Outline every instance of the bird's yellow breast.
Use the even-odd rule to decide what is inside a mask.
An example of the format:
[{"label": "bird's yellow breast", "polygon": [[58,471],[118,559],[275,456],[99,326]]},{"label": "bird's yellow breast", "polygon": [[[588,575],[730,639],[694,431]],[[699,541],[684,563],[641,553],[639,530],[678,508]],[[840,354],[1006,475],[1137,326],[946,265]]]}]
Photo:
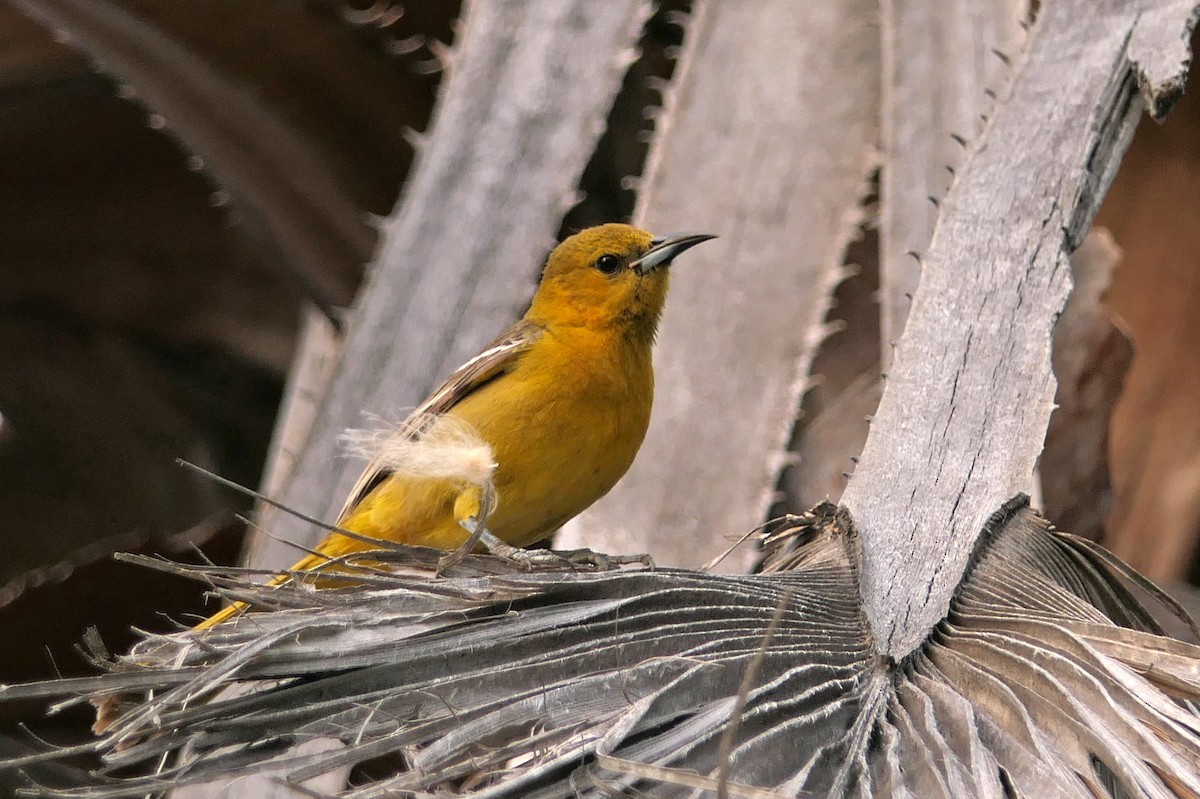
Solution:
[{"label": "bird's yellow breast", "polygon": [[[487,521],[487,529],[510,545],[525,546],[542,539],[609,491],[631,464],[646,434],[653,398],[653,378],[649,343],[630,339],[619,330],[569,327],[549,330],[507,371],[462,399],[449,413],[471,424],[492,448],[497,465],[495,476],[498,505]],[[348,528],[371,536],[449,549],[461,543],[468,535],[453,519],[453,501],[462,488],[443,481],[393,476],[373,491],[343,523]]]}]

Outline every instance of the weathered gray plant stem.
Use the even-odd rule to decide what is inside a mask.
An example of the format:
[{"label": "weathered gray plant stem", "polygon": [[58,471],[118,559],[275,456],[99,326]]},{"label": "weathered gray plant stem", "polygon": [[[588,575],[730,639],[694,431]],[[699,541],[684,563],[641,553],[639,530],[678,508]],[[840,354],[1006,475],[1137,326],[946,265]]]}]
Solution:
[{"label": "weathered gray plant stem", "polygon": [[[685,46],[642,186],[636,221],[652,231],[692,229],[720,235],[677,267],[655,354],[656,396],[650,431],[633,467],[611,494],[563,530],[558,544],[621,552],[648,551],[660,565],[699,567],[730,545],[725,535],[752,527],[769,509],[811,359],[825,332],[823,323],[834,287],[842,278],[842,254],[863,220],[860,204],[875,159],[879,69],[875,4],[869,0],[803,3],[780,0],[745,3],[698,1],[686,33]],[[745,572],[755,556],[748,546],[724,562],[725,571]]]},{"label": "weathered gray plant stem", "polygon": [[897,658],[910,653],[946,613],[986,519],[1014,494],[1028,490],[1051,410],[1055,387],[1049,359],[1052,327],[1070,289],[1067,255],[1082,239],[1145,106],[1155,117],[1164,114],[1181,92],[1189,58],[1188,39],[1198,6],[1191,0],[1060,0],[1044,3],[1011,92],[968,157],[946,199],[923,266],[922,277],[861,462],[843,499],[860,530],[863,549],[862,591],[866,612],[881,652]]},{"label": "weathered gray plant stem", "polygon": [[[881,0],[879,7],[881,79],[880,88],[880,152],[878,238],[874,252],[855,251],[847,256],[861,262],[862,273],[853,277],[833,311],[846,325],[842,334],[824,343],[812,368],[816,394],[807,398],[793,445],[799,463],[786,476],[785,488],[793,505],[809,505],[826,498],[837,502],[844,490],[851,459],[862,451],[869,429],[866,418],[875,413],[882,390],[880,374],[889,366],[894,345],[901,333],[921,274],[917,257],[927,249],[941,201],[966,153],[961,141],[974,140],[1007,84],[1012,69],[993,49],[1016,59],[1026,36],[1020,25],[1027,12],[1026,0]],[[878,270],[878,287],[872,286],[872,269]]]},{"label": "weathered gray plant stem", "polygon": [[[283,499],[288,504],[324,519],[335,515],[363,464],[342,456],[337,439],[346,428],[371,425],[364,413],[399,418],[420,402],[437,381],[475,353],[523,311],[533,291],[539,268],[598,140],[650,6],[646,0],[539,2],[535,0],[466,3],[461,32],[428,137],[421,148],[396,213],[384,223],[383,243],[353,316],[341,363]],[[275,537],[309,546],[318,542],[326,532],[282,515],[274,516],[269,536],[256,537],[249,561],[254,565],[280,569],[295,561],[298,551]]]},{"label": "weathered gray plant stem", "polygon": [[[273,498],[281,495],[287,485],[319,411],[324,392],[337,368],[341,353],[342,338],[328,319],[312,306],[305,309],[293,360],[272,437],[260,490],[264,496]],[[255,510],[255,523],[272,530],[277,517],[283,513],[276,508],[262,503]]]},{"label": "weathered gray plant stem", "polygon": [[881,354],[885,372],[891,362],[892,347],[902,333],[921,270],[917,259],[928,247],[942,199],[967,151],[961,142],[974,141],[1007,81],[1010,60],[1017,59],[1025,36],[1019,24],[1027,14],[1028,0],[881,0],[883,78],[881,107],[883,164],[880,180],[880,272]]}]

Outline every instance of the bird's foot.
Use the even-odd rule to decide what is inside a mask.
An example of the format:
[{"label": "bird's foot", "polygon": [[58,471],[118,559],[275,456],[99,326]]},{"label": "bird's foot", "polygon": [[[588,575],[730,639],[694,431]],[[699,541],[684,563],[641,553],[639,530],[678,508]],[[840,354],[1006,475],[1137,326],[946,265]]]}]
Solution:
[{"label": "bird's foot", "polygon": [[614,570],[623,565],[640,564],[653,568],[654,564],[649,555],[643,554],[628,556],[599,553],[589,549],[581,549],[564,551],[546,550],[527,550],[510,545],[485,530],[479,537],[480,543],[492,554],[523,565],[530,570],[537,568],[569,568],[574,570],[603,571]]},{"label": "bird's foot", "polygon": [[643,553],[632,555],[611,555],[584,548],[573,550],[549,550],[555,555],[578,569],[601,571],[614,570],[622,566],[637,564],[650,568],[654,568],[654,562],[649,554]]},{"label": "bird's foot", "polygon": [[449,569],[459,564],[480,542],[484,536],[495,538],[492,534],[488,532],[481,522],[476,516],[473,515],[458,521],[459,525],[469,533],[467,540],[462,544],[439,559],[436,572],[439,576],[443,574]]}]

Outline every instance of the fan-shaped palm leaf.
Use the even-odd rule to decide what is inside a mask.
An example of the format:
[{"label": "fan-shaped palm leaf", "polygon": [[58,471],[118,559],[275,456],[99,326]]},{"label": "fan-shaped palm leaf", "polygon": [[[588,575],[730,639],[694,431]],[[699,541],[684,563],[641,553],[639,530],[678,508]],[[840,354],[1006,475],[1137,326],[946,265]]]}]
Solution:
[{"label": "fan-shaped palm leaf", "polygon": [[[1169,638],[1134,594],[1126,570],[1093,544],[1051,529],[1021,499],[997,514],[946,619],[916,651],[899,663],[878,656],[859,605],[853,528],[845,512],[824,504],[767,540],[773,557],[762,575],[722,576],[678,570],[584,573],[553,571],[521,575],[489,558],[471,558],[455,575],[432,579],[422,572],[437,556],[423,553],[403,571],[371,573],[368,588],[316,592],[299,585],[273,591],[214,573],[214,580],[274,608],[212,631],[149,637],[103,677],[5,689],[0,698],[149,691],[150,699],[130,710],[94,748],[104,753],[105,772],[94,787],[42,793],[49,796],[134,797],[164,786],[224,778],[272,767],[298,779],[391,755],[389,775],[344,791],[356,799],[446,791],[483,798],[633,795],[684,796],[720,788],[732,796],[966,796],[1173,797],[1200,793],[1200,719],[1186,702],[1200,699],[1200,647]],[[343,746],[272,761],[299,742],[335,738]],[[162,762],[172,763],[150,776],[112,777]]]}]

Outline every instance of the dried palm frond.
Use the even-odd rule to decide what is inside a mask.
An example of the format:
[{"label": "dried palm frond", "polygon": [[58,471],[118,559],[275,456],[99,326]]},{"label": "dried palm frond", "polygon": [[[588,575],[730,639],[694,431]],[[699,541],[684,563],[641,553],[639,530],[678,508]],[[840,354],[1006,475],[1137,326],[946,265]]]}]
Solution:
[{"label": "dried palm frond", "polygon": [[[271,769],[295,781],[374,760],[372,775],[340,794],[354,799],[433,793],[482,797],[689,796],[713,790],[728,796],[1113,797],[1190,797],[1200,794],[1200,718],[1188,702],[1200,700],[1200,647],[1166,637],[1137,592],[1174,611],[1170,601],[1094,544],[1056,531],[1030,510],[1022,496],[994,516],[948,616],[910,657],[896,663],[876,653],[860,608],[854,527],[845,511],[824,503],[765,539],[770,555],[765,573],[737,577],[680,570],[522,573],[493,557],[472,557],[435,579],[437,553],[415,550],[369,554],[370,559],[403,559],[403,569],[365,573],[358,587],[315,591],[295,584],[267,590],[223,569],[201,570],[232,595],[269,608],[205,632],[150,636],[102,676],[0,689],[0,699],[147,692],[91,749],[102,753],[104,765],[90,788],[32,790],[39,795],[114,799]],[[314,738],[341,742],[314,754],[286,754]]]}]

